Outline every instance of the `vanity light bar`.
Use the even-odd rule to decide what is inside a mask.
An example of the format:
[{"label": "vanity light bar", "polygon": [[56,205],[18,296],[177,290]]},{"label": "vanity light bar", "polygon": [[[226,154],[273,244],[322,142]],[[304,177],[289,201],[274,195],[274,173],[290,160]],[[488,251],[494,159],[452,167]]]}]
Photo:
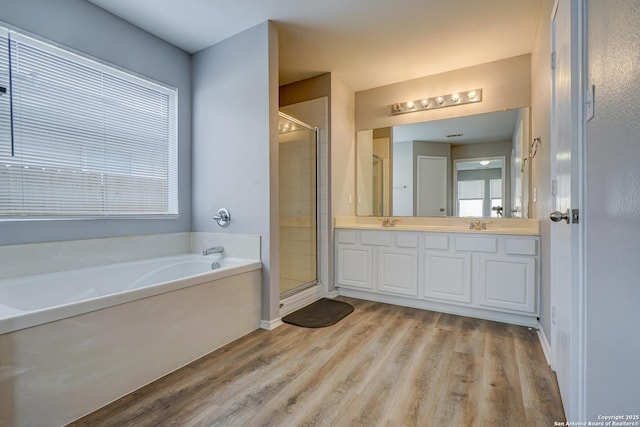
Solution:
[{"label": "vanity light bar", "polygon": [[391,111],[393,115],[447,107],[478,102],[482,101],[482,89],[476,89],[472,90],[416,100],[391,104]]}]

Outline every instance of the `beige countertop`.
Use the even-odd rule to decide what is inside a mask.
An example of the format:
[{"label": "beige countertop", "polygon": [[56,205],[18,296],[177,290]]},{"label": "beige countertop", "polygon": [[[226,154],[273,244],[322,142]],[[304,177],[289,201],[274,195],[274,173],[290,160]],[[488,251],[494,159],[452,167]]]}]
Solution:
[{"label": "beige countertop", "polygon": [[394,226],[383,227],[383,217],[364,217],[336,216],[334,220],[334,228],[351,229],[413,231],[438,232],[449,233],[486,234],[532,235],[539,236],[539,221],[534,219],[522,219],[500,218],[485,219],[477,218],[482,223],[486,223],[486,229],[479,230],[471,229],[469,223],[475,221],[476,218],[440,217],[425,217],[421,218],[411,217],[388,217],[396,222]]}]

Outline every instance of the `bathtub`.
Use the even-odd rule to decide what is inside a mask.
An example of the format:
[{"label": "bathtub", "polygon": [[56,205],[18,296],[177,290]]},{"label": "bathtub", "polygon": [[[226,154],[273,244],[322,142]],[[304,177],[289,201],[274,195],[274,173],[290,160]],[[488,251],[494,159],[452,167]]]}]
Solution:
[{"label": "bathtub", "polygon": [[151,259],[117,263],[0,280],[0,410],[0,425],[65,425],[179,368],[259,327],[261,315],[261,262],[253,259],[222,257],[218,255],[178,254]]},{"label": "bathtub", "polygon": [[89,267],[66,271],[0,280],[0,334],[6,333],[140,299],[261,268],[260,261],[247,259],[222,257],[217,255],[182,254],[138,261],[117,263],[104,266]]}]

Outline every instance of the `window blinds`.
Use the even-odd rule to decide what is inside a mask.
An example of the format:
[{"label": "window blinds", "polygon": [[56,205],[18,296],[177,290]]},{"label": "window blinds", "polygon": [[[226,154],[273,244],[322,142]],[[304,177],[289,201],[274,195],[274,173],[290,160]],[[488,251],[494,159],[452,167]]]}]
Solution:
[{"label": "window blinds", "polygon": [[178,214],[177,172],[177,91],[9,30],[0,41],[0,86],[4,86],[6,74],[7,93],[0,97],[0,127],[2,146],[0,150],[0,217],[40,217],[173,216]]}]

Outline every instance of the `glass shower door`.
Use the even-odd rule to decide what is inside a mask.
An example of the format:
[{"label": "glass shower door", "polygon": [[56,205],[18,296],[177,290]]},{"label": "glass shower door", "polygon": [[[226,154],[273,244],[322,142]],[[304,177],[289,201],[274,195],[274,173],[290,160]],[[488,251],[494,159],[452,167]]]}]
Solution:
[{"label": "glass shower door", "polygon": [[316,129],[280,112],[279,123],[279,185],[280,195],[279,200],[280,218],[280,293],[282,299],[317,283],[317,134]]}]

